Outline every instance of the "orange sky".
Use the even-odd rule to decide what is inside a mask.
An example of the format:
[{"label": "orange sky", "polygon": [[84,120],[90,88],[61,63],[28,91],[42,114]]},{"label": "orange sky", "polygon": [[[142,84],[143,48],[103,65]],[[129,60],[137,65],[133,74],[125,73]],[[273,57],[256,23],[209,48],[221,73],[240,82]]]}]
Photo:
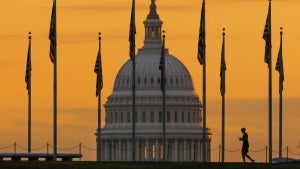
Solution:
[{"label": "orange sky", "polygon": [[[112,91],[115,76],[122,65],[128,58],[128,37],[131,0],[103,0],[99,1],[91,0],[57,0],[58,44],[58,146],[62,148],[69,147],[81,143],[89,147],[95,147],[95,139],[94,134],[97,123],[97,100],[95,96],[95,76],[93,69],[98,48],[97,33],[102,31],[102,58],[104,78],[104,87],[102,93],[102,104]],[[222,37],[221,32],[222,28],[226,27],[226,36],[227,88],[226,92],[227,104],[226,115],[227,131],[226,144],[229,149],[237,149],[241,146],[237,139],[240,135],[240,127],[244,126],[248,128],[251,146],[255,151],[263,148],[267,144],[268,82],[267,66],[264,62],[264,43],[262,36],[267,13],[268,0],[207,0],[206,26],[207,32],[207,124],[212,130],[213,134],[212,149],[220,144],[220,128],[221,98],[219,92],[219,75],[221,44]],[[0,124],[0,148],[16,142],[25,147],[27,143],[27,93],[24,78],[26,57],[28,44],[27,35],[28,31],[32,31],[32,146],[39,147],[47,142],[52,143],[52,125],[53,67],[49,57],[49,42],[48,38],[52,0],[31,0],[27,1],[17,0],[2,0],[0,8],[0,74],[1,78],[0,89],[0,111],[1,115]],[[274,129],[274,151],[278,151],[277,123],[278,119],[278,73],[274,70],[279,44],[279,27],[284,26],[283,49],[283,55],[285,71],[284,94],[284,146],[288,145],[296,153],[300,151],[296,149],[300,136],[294,133],[299,133],[299,118],[296,113],[300,108],[299,72],[300,50],[297,41],[300,37],[300,25],[296,19],[300,17],[300,1],[294,0],[272,0],[273,63]],[[202,69],[196,58],[201,4],[201,0],[182,1],[178,0],[157,0],[158,13],[164,23],[162,28],[166,30],[166,45],[170,52],[183,62],[191,73],[197,94],[202,98]],[[144,32],[143,22],[149,11],[150,0],[144,1],[136,0],[137,48],[142,47]],[[226,161],[240,161],[240,153],[226,153]],[[95,160],[95,151],[84,150],[84,160]],[[251,154],[259,161],[265,161],[264,152]],[[218,157],[217,152],[213,151],[212,160],[217,161]],[[3,150],[1,152],[13,150]]]}]

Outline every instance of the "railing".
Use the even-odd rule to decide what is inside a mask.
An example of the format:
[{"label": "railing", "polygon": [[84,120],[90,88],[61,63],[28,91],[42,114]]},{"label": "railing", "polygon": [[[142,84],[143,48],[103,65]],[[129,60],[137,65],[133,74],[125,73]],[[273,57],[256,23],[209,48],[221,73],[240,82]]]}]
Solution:
[{"label": "railing", "polygon": [[[194,157],[193,158],[195,162],[196,154],[196,150],[202,150],[202,147],[198,147],[196,144],[183,148],[174,147],[168,144],[166,148],[167,153],[168,155],[173,148],[173,150],[182,151],[191,150],[195,153],[193,153]],[[57,148],[57,150],[62,151],[66,151],[77,150],[79,154],[82,154],[82,149],[84,149],[90,151],[97,151],[97,148],[89,147],[81,143],[78,143],[80,144],[67,148],[65,147],[61,148]],[[1,155],[1,151],[5,150],[12,149],[13,153],[16,154],[18,149],[28,151],[28,149],[16,143],[7,146],[1,147],[0,148],[0,153]],[[288,163],[289,156],[299,156],[300,159],[300,153],[296,153],[287,146],[286,148],[282,150],[282,154],[285,154]],[[265,159],[267,164],[268,160],[268,147],[266,146],[260,149],[256,150],[254,150],[250,149],[249,152],[254,153],[265,153]],[[50,144],[48,143],[39,147],[33,148],[32,147],[31,151],[40,151],[44,149],[46,149],[46,153],[48,154],[49,152],[49,148],[53,148],[54,147]],[[101,148],[102,151],[113,148],[119,150],[133,150],[130,148],[122,148],[113,144],[111,144]],[[220,144],[219,146],[212,148],[210,150],[206,150],[211,152],[215,151],[218,151],[219,162],[221,162],[221,151],[222,147]],[[157,151],[161,153],[162,149],[161,148],[147,149],[143,143],[146,152],[150,152],[151,151],[153,153],[157,152]],[[229,153],[233,153],[240,152],[242,148],[232,149],[226,149],[225,147],[224,151]],[[142,144],[138,144],[135,149],[138,149],[140,157],[142,154]],[[272,152],[278,154],[280,153],[276,151],[275,151]],[[79,160],[81,161],[81,157]]]}]

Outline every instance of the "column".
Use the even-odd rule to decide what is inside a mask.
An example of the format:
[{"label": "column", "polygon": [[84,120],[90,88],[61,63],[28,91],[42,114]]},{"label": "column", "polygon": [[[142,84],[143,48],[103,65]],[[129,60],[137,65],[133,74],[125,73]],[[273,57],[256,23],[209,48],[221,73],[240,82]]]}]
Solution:
[{"label": "column", "polygon": [[107,158],[109,157],[108,154],[109,150],[108,152],[109,148],[108,143],[108,140],[105,140],[105,145],[104,150],[105,154],[104,159],[106,161],[110,160]]},{"label": "column", "polygon": [[150,150],[149,139],[146,139],[146,151],[145,149],[146,157],[146,161],[150,161]]},{"label": "column", "polygon": [[105,140],[102,140],[101,145],[101,161],[105,161],[105,153],[106,149],[105,144]]},{"label": "column", "polygon": [[194,161],[194,147],[195,149],[194,144],[194,142],[191,138],[190,143],[190,147],[189,145],[190,149],[189,161],[192,162]]},{"label": "column", "polygon": [[203,154],[202,150],[203,152],[202,148],[203,144],[202,146],[202,142],[203,141],[199,140],[199,150],[200,154],[199,152],[199,158],[200,162],[203,162],[203,156],[202,158]]},{"label": "column", "polygon": [[206,155],[207,153],[207,158],[206,158],[208,161],[209,163],[211,159],[209,158],[211,158],[210,153],[211,155],[210,147],[211,149],[210,143],[211,145],[211,142],[207,140],[207,149],[206,147],[207,151]]},{"label": "column", "polygon": [[166,139],[166,148],[165,146],[166,150],[166,160],[169,161],[170,161],[170,156],[169,143],[169,139]]},{"label": "column", "polygon": [[183,161],[187,161],[187,156],[186,158],[187,154],[186,152],[188,152],[186,150],[187,146],[186,139],[184,139],[183,142]]},{"label": "column", "polygon": [[195,145],[194,140],[191,140],[191,157],[190,161],[196,161],[196,156],[195,147],[194,143]]},{"label": "column", "polygon": [[114,160],[114,161],[118,161],[118,144],[117,140],[114,140],[114,145],[113,143],[114,147],[114,158],[113,156]]},{"label": "column", "polygon": [[170,138],[168,141],[168,147],[167,145],[168,151],[168,159],[169,161],[173,161],[174,156],[173,152],[174,146],[172,144],[173,142]]},{"label": "column", "polygon": [[127,153],[127,161],[131,161],[131,153],[132,149],[131,148],[131,144],[130,139],[127,139],[127,145],[126,149]]},{"label": "column", "polygon": [[138,139],[136,139],[136,150],[135,148],[136,154],[135,152],[136,157],[135,161],[140,161],[140,148],[139,144],[140,144]]},{"label": "column", "polygon": [[159,161],[159,148],[158,139],[156,139],[155,142],[155,161]]},{"label": "column", "polygon": [[174,161],[178,161],[178,144],[177,139],[175,139],[174,148]]},{"label": "column", "polygon": [[111,155],[110,153],[111,157],[111,161],[115,161],[115,143],[113,139],[111,141]]},{"label": "column", "polygon": [[122,141],[120,138],[118,141],[118,161],[122,161]]}]

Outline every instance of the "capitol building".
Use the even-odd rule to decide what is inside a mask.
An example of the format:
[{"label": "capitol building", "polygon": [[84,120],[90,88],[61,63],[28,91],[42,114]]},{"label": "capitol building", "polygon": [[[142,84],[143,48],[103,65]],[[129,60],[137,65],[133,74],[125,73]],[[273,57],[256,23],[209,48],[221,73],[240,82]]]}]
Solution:
[{"label": "capitol building", "polygon": [[[135,161],[163,161],[163,144],[162,101],[162,92],[160,88],[161,74],[159,67],[162,45],[162,22],[157,12],[156,7],[155,0],[151,0],[150,11],[144,23],[145,29],[145,35],[144,44],[142,48],[138,50],[136,57],[136,138],[136,144]],[[183,161],[181,162],[203,161],[203,155],[206,155],[206,161],[210,161],[210,153],[211,131],[207,129],[207,135],[203,136],[201,107],[201,103],[194,90],[193,82],[190,73],[180,60],[170,54],[167,48],[165,52],[166,80],[166,143],[167,147],[166,152],[166,157],[168,161]],[[106,115],[105,124],[101,131],[101,151],[102,161],[131,161],[132,117],[132,63],[130,58],[120,69],[115,80],[112,94],[108,97],[104,106]],[[205,145],[207,152],[202,152]]]}]

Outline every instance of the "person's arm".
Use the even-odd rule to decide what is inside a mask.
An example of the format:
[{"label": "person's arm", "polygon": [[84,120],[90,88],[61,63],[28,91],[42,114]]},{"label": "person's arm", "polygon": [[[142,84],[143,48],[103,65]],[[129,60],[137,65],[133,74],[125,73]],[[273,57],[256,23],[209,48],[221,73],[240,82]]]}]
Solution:
[{"label": "person's arm", "polygon": [[240,137],[239,140],[242,141],[247,141],[248,139],[248,135],[247,134],[243,134],[243,137]]}]

